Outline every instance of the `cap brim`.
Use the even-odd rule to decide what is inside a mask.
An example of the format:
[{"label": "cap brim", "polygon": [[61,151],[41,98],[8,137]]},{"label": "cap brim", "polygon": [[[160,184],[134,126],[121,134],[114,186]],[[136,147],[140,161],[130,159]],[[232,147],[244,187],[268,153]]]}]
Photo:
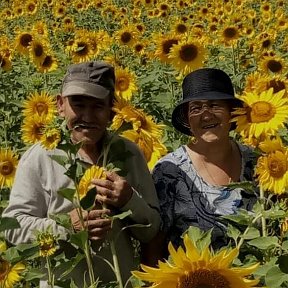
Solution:
[{"label": "cap brim", "polygon": [[80,95],[97,98],[100,99],[105,99],[109,96],[110,92],[110,90],[105,88],[105,87],[92,83],[79,81],[70,81],[72,82],[65,83],[62,88],[61,95],[63,97],[73,96],[76,95]]},{"label": "cap brim", "polygon": [[188,113],[187,109],[185,112],[185,105],[187,105],[189,101],[206,100],[226,100],[232,103],[233,103],[232,108],[242,107],[243,103],[241,100],[234,97],[230,94],[227,94],[219,92],[207,92],[196,98],[195,96],[190,98],[189,97],[181,101],[175,108],[172,113],[172,125],[179,131],[184,134],[191,136],[190,126],[188,120]]}]

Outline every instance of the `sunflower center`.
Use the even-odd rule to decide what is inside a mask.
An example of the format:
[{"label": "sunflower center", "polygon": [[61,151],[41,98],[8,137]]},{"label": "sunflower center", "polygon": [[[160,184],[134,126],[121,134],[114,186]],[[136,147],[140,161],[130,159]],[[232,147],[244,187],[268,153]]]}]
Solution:
[{"label": "sunflower center", "polygon": [[283,155],[283,153],[278,151],[278,154],[272,153],[269,155],[268,156],[268,167],[270,175],[275,178],[280,178],[284,175],[287,170],[287,165],[285,159],[285,155]]},{"label": "sunflower center", "polygon": [[192,44],[185,44],[187,45],[183,45],[180,51],[179,50],[180,57],[183,61],[188,62],[193,61],[196,57],[197,59],[198,51],[198,47]]},{"label": "sunflower center", "polygon": [[187,31],[187,26],[183,24],[178,24],[177,27],[177,29],[176,29],[178,33],[186,33]]},{"label": "sunflower center", "polygon": [[3,259],[0,259],[0,281],[4,281],[2,280],[6,279],[7,276],[9,272],[10,268],[10,266],[8,262]]},{"label": "sunflower center", "polygon": [[34,48],[34,52],[36,57],[41,57],[43,55],[44,51],[43,46],[41,44],[37,44]]},{"label": "sunflower center", "polygon": [[46,56],[42,64],[43,67],[51,67],[51,66],[53,62],[52,57],[50,56]]},{"label": "sunflower center", "polygon": [[122,43],[128,43],[132,40],[132,36],[131,33],[127,32],[123,32],[125,33],[122,33],[121,38]]},{"label": "sunflower center", "polygon": [[0,162],[0,174],[4,175],[5,176],[9,175],[13,172],[14,168],[12,163],[9,161],[3,161],[5,162]]},{"label": "sunflower center", "polygon": [[31,41],[33,40],[31,35],[27,33],[25,34],[23,34],[20,39],[20,43],[23,47],[27,47],[29,46]]},{"label": "sunflower center", "polygon": [[282,68],[282,64],[278,61],[274,60],[269,60],[267,64],[267,68],[272,72],[276,73],[281,71],[283,67]]},{"label": "sunflower center", "polygon": [[283,81],[279,80],[276,80],[274,79],[270,81],[267,86],[267,89],[272,88],[273,88],[274,93],[276,93],[286,88],[285,83]]},{"label": "sunflower center", "polygon": [[78,45],[77,49],[75,53],[80,56],[83,56],[87,55],[89,50],[88,51],[88,46],[87,44],[83,42],[79,42]]},{"label": "sunflower center", "polygon": [[252,105],[251,110],[250,117],[251,115],[251,122],[256,123],[266,122],[273,118],[275,114],[275,109],[270,103],[263,101],[258,101]]},{"label": "sunflower center", "polygon": [[267,39],[263,41],[262,44],[262,48],[267,48],[271,46],[271,42],[270,39]]},{"label": "sunflower center", "polygon": [[169,53],[171,48],[172,48],[172,46],[177,44],[178,42],[178,40],[174,39],[170,39],[168,40],[167,40],[163,43],[162,48],[165,55]]},{"label": "sunflower center", "polygon": [[123,77],[119,77],[121,78],[117,79],[117,86],[120,91],[126,91],[128,89],[129,85],[129,81],[127,81],[127,79]]},{"label": "sunflower center", "polygon": [[44,113],[45,114],[47,114],[48,110],[48,108],[46,104],[42,102],[38,102],[40,103],[36,103],[35,107],[38,114],[41,115]]},{"label": "sunflower center", "polygon": [[224,37],[228,39],[234,39],[232,38],[236,37],[237,33],[237,30],[236,29],[232,27],[229,27],[225,29],[223,35],[224,33]]},{"label": "sunflower center", "polygon": [[231,288],[231,287],[227,279],[216,271],[212,271],[204,269],[200,269],[198,270],[187,274],[178,279],[178,282],[176,288]]}]

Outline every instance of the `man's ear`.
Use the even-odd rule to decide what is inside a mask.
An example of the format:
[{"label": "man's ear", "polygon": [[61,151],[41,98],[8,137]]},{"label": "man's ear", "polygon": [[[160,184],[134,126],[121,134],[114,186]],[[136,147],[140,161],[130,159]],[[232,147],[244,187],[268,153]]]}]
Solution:
[{"label": "man's ear", "polygon": [[63,117],[65,116],[64,113],[64,98],[60,96],[62,95],[57,95],[56,97],[58,98],[56,98],[57,104],[57,108],[59,116]]}]

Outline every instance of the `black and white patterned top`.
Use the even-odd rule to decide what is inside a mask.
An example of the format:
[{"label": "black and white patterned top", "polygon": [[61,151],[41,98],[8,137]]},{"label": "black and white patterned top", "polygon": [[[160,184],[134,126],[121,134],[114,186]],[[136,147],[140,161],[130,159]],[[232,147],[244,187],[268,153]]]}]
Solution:
[{"label": "black and white patterned top", "polygon": [[[251,210],[257,198],[257,193],[253,193],[245,191],[241,188],[230,188],[222,186],[214,186],[204,181],[202,177],[198,175],[196,170],[189,156],[185,146],[181,146],[176,150],[160,159],[153,170],[153,177],[157,192],[160,204],[162,222],[161,229],[167,236],[167,244],[170,240],[176,248],[182,243],[181,236],[190,226],[196,226],[205,231],[213,228],[212,237],[212,244],[215,249],[227,244],[225,237],[226,226],[224,221],[218,216],[232,214],[239,208]],[[253,165],[255,158],[252,150],[246,146],[237,143],[241,153],[242,163],[240,181],[252,181],[253,175]]]}]

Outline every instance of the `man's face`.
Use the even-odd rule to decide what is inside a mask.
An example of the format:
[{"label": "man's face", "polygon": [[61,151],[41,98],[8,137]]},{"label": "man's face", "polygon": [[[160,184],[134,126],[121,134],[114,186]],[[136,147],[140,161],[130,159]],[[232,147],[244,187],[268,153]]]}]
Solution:
[{"label": "man's face", "polygon": [[78,95],[73,96],[64,97],[58,96],[57,98],[57,102],[59,114],[66,119],[68,129],[72,131],[71,135],[72,141],[76,143],[80,141],[87,145],[95,145],[101,139],[105,132],[110,119],[111,111],[111,107],[109,104],[109,99],[102,100],[97,98]]}]

